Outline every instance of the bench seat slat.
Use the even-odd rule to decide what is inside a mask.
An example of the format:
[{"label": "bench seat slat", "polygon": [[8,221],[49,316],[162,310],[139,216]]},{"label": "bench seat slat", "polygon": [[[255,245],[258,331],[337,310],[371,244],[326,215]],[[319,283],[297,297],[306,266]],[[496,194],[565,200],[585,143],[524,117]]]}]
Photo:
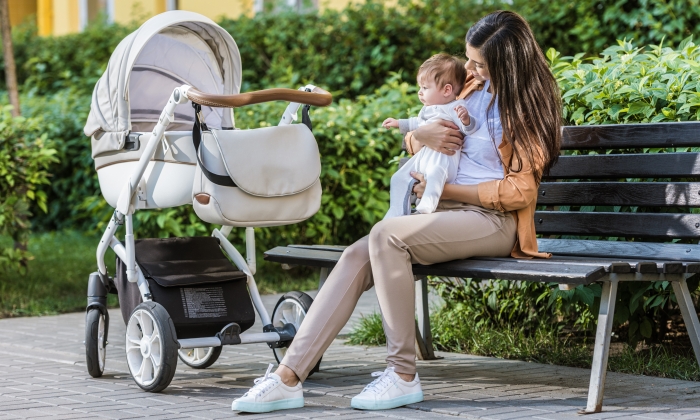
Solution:
[{"label": "bench seat slat", "polygon": [[557,163],[552,167],[548,176],[544,177],[544,180],[559,179],[606,179],[629,178],[688,178],[700,176],[700,153],[679,153],[625,154],[567,156],[560,156]]},{"label": "bench seat slat", "polygon": [[691,244],[656,243],[592,240],[562,239],[552,239],[538,238],[538,246],[540,251],[554,253],[558,255],[565,255],[589,257],[615,258],[646,261],[678,261],[692,263],[700,263],[700,246]]},{"label": "bench seat slat", "polygon": [[[680,273],[700,273],[700,261],[696,262],[692,261],[686,262],[672,263],[667,260],[646,260],[636,257],[627,257],[617,258],[611,257],[570,255],[562,254],[565,250],[558,248],[551,259],[521,259],[490,257],[475,257],[470,260],[477,261],[515,262],[523,264],[557,263],[562,264],[595,267],[603,267],[606,272],[619,274],[639,272],[644,274],[659,273],[675,274]],[[289,248],[330,251],[337,253],[337,258],[347,246],[321,245],[288,245]],[[639,244],[650,245],[656,244],[625,242],[637,248]],[[302,265],[314,265],[307,259]],[[605,242],[610,243],[610,241],[585,241],[589,242]],[[327,260],[329,254],[322,254]],[[692,247],[700,248],[696,245],[688,245]],[[612,242],[617,245],[622,242]],[[538,241],[547,241],[545,238]],[[666,244],[670,246],[679,244]]]},{"label": "bench seat slat", "polygon": [[634,237],[650,237],[674,239],[679,238],[696,238],[700,236],[700,214],[648,213],[589,212],[571,212],[541,211],[535,213],[535,223],[537,234],[557,234],[591,236]]},{"label": "bench seat slat", "polygon": [[[587,284],[597,280],[605,275],[605,268],[599,265],[568,265],[552,262],[542,261],[536,264],[524,265],[513,259],[504,259],[497,261],[479,259],[455,260],[454,261],[426,266],[415,264],[413,270],[415,275],[431,275],[513,280],[552,282],[579,284]],[[323,267],[332,267],[341,256],[342,252],[296,247],[277,247],[265,252],[265,259],[269,261],[288,264]]]},{"label": "bench seat slat", "polygon": [[526,265],[530,264],[555,263],[566,265],[601,266],[609,273],[623,274],[630,273],[655,274],[672,274],[697,273],[700,268],[700,263],[671,262],[657,261],[640,261],[637,259],[620,259],[593,257],[582,257],[557,255],[553,255],[551,259],[519,259],[487,257],[482,257],[472,258],[476,261],[490,260],[491,261],[508,261],[515,262]]},{"label": "bench seat slat", "polygon": [[649,148],[664,148],[700,146],[700,122],[666,122],[662,123],[625,124],[590,126],[563,126],[562,149],[596,149]]},{"label": "bench seat slat", "polygon": [[544,182],[539,186],[537,205],[586,205],[657,206],[700,207],[700,183],[692,182],[674,183],[652,182],[627,183],[623,182],[562,182],[556,183]]}]

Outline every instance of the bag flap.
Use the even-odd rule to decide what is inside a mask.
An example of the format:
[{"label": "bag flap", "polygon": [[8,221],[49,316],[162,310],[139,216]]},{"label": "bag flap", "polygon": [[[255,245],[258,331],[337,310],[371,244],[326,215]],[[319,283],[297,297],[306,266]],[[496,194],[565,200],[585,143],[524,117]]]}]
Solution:
[{"label": "bag flap", "polygon": [[319,178],[321,170],[320,156],[317,143],[311,131],[304,124],[270,127],[248,130],[213,130],[213,135],[219,148],[227,173],[240,189],[251,195],[265,197],[294,195],[311,187]]}]

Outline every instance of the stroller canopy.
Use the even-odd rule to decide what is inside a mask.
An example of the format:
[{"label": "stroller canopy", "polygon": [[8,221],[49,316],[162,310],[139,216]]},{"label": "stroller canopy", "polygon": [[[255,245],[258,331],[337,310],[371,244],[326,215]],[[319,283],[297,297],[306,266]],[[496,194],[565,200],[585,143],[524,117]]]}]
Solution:
[{"label": "stroller canopy", "polygon": [[[109,61],[107,68],[95,86],[92,97],[91,109],[84,130],[85,135],[92,137],[92,156],[123,149],[127,135],[132,131],[148,132],[153,129],[174,88],[185,84],[190,85],[203,92],[228,95],[240,93],[241,77],[240,55],[236,44],[231,35],[210,19],[196,13],[184,11],[171,11],[153,17],[119,43]],[[230,109],[203,107],[202,112],[208,126],[215,128],[230,128],[234,126],[233,113]],[[175,121],[169,126],[169,130],[188,130],[192,128],[194,112],[188,103],[177,106],[175,113]]]}]

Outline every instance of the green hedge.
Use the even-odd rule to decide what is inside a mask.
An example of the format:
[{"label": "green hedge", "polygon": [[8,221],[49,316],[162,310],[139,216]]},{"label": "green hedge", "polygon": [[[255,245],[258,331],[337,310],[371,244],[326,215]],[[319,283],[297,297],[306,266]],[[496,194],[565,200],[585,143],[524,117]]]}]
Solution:
[{"label": "green hedge", "polygon": [[[596,53],[622,39],[634,40],[639,46],[663,41],[670,46],[677,46],[684,38],[700,31],[700,0],[570,0],[553,2],[548,0],[426,0],[422,1],[400,0],[398,8],[386,8],[381,1],[371,0],[340,11],[327,10],[320,14],[298,14],[294,13],[264,14],[219,22],[237,41],[242,55],[244,91],[277,85],[295,85],[312,81],[346,97],[372,93],[394,72],[403,72],[404,79],[413,81],[417,67],[427,57],[441,51],[457,54],[464,53],[464,36],[468,28],[481,17],[496,9],[510,9],[520,13],[529,21],[543,50],[553,47],[567,56],[580,52]],[[117,43],[135,28],[97,23],[82,33],[58,37],[36,37],[36,27],[29,25],[14,29],[14,39],[19,81],[26,90],[44,94],[66,88],[90,92]]]},{"label": "green hedge", "polygon": [[30,225],[29,219],[32,214],[29,209],[32,202],[42,211],[46,210],[47,194],[40,188],[49,183],[49,174],[47,170],[51,164],[57,162],[55,156],[56,150],[52,148],[52,142],[43,131],[43,120],[34,118],[11,117],[11,106],[6,106],[0,110],[0,235],[8,235],[16,246],[0,248],[0,272],[9,268],[23,271],[29,255],[26,249]]}]

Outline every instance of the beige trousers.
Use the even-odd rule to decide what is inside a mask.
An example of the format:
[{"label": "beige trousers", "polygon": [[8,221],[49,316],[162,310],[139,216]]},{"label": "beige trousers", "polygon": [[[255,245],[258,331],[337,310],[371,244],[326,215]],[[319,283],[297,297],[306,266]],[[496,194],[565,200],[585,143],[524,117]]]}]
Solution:
[{"label": "beige trousers", "polygon": [[382,315],[388,354],[386,361],[397,373],[412,374],[416,373],[415,332],[415,289],[411,263],[419,263],[425,265],[477,256],[501,257],[510,255],[516,239],[516,222],[511,214],[469,205],[441,202],[436,213],[405,216],[383,220],[376,224],[369,234],[347,248],[325,282],[281,363],[290,368],[303,381],[350,317],[362,293],[374,286]]}]

